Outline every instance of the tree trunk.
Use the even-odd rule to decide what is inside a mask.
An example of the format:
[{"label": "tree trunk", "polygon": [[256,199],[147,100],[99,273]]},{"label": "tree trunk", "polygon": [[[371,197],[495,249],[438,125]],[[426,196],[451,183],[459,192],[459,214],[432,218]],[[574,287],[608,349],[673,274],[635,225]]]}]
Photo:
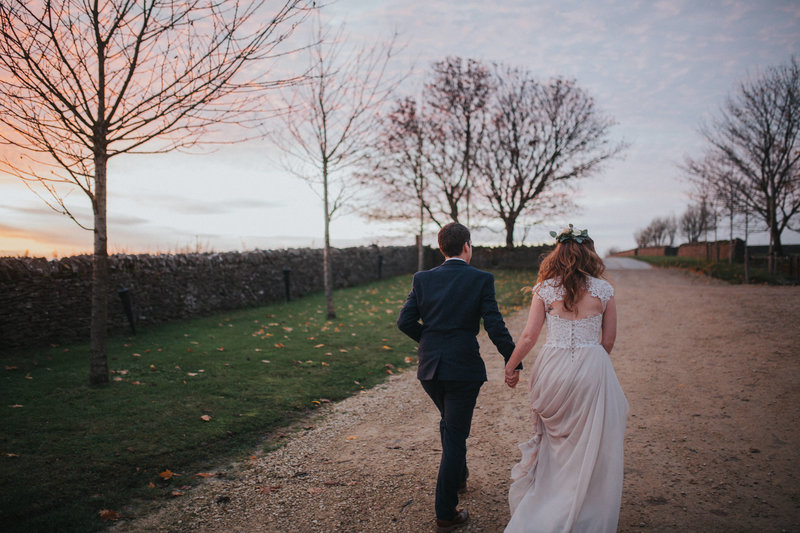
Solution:
[{"label": "tree trunk", "polygon": [[103,154],[95,157],[95,194],[93,200],[94,224],[94,243],[90,335],[90,373],[89,380],[91,385],[96,385],[108,383],[109,379],[106,346],[107,342],[107,326],[109,277],[107,245],[106,196],[107,156]]},{"label": "tree trunk", "polygon": [[334,319],[336,316],[333,296],[332,277],[330,258],[330,225],[329,198],[328,181],[327,162],[323,162],[323,190],[324,212],[324,237],[323,260],[323,279],[327,316],[328,319]]},{"label": "tree trunk", "polygon": [[733,226],[734,222],[734,211],[732,207],[729,213],[729,254],[728,261],[730,265],[733,265],[735,260],[735,255],[734,230]]},{"label": "tree trunk", "polygon": [[423,243],[424,223],[424,203],[420,198],[420,211],[419,228],[419,232],[417,244],[418,248],[418,260],[417,271],[421,271],[424,270],[424,247]]},{"label": "tree trunk", "polygon": [[771,230],[771,234],[773,246],[772,251],[772,255],[777,257],[781,257],[784,255],[783,252],[781,240],[781,233],[778,229],[776,223]]},{"label": "tree trunk", "polygon": [[748,284],[750,283],[749,258],[748,244],[749,232],[749,213],[745,210],[745,218],[744,253],[744,273],[745,283]]},{"label": "tree trunk", "polygon": [[506,249],[510,250],[514,249],[514,241],[513,239],[515,223],[515,218],[508,218],[504,220],[505,224],[506,234]]}]

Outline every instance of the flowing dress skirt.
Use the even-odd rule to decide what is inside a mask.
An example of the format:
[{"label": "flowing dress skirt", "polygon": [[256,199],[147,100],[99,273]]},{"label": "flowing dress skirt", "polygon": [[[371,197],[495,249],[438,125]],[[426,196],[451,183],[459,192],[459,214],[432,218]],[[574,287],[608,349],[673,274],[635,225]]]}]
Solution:
[{"label": "flowing dress skirt", "polygon": [[531,372],[530,396],[533,415],[533,438],[520,445],[522,460],[513,467],[509,499],[512,516],[506,528],[506,533],[525,532],[615,532],[618,523],[623,477],[623,445],[628,405],[606,350],[599,344],[570,349],[545,345],[538,357]]}]

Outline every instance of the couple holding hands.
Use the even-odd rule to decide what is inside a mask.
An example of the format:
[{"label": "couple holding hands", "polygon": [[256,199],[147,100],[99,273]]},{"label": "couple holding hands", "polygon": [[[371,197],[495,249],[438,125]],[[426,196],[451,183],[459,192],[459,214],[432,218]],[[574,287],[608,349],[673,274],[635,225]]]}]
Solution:
[{"label": "couple holding hands", "polygon": [[569,226],[556,235],[556,247],[541,263],[526,325],[515,345],[496,306],[493,275],[470,266],[472,251],[469,229],[459,223],[445,225],[438,234],[439,247],[446,260],[441,266],[414,275],[413,286],[396,323],[400,329],[418,343],[418,380],[441,414],[440,429],[442,451],[435,496],[436,525],[439,532],[450,531],[469,523],[468,511],[457,509],[459,493],[465,492],[469,473],[466,460],[466,443],[478,394],[487,376],[476,338],[482,318],[485,330],[505,361],[505,382],[512,388],[518,384],[522,361],[535,345],[543,326],[547,324],[547,339],[530,370],[531,439],[519,445],[523,457],[511,470],[509,497],[511,516],[505,532],[615,532],[617,527],[623,477],[623,444],[628,405],[609,358],[616,334],[616,311],[613,286],[601,278],[605,268],[586,230],[578,231]]}]

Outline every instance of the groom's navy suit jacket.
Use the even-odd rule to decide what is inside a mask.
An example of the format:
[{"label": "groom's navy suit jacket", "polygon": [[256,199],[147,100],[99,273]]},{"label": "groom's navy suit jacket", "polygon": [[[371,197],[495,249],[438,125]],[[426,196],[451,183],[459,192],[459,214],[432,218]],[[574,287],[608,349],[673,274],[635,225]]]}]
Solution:
[{"label": "groom's navy suit jacket", "polygon": [[413,287],[401,311],[397,322],[398,328],[419,343],[417,376],[419,380],[441,380],[486,381],[487,377],[484,363],[480,356],[477,338],[481,319],[490,338],[507,362],[514,350],[514,342],[506,327],[495,300],[494,281],[492,274],[477,269],[460,260],[451,259],[431,270],[416,273],[413,280]]}]

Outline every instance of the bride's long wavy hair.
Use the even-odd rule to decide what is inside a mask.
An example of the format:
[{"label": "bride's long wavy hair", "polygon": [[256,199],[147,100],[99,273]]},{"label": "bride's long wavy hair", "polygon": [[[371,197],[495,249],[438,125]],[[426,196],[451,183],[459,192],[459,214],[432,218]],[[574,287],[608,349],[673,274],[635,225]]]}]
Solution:
[{"label": "bride's long wavy hair", "polygon": [[572,311],[573,307],[587,287],[588,276],[600,278],[606,270],[602,260],[595,251],[593,239],[587,238],[580,244],[573,239],[558,242],[555,249],[544,257],[539,268],[537,283],[550,279],[560,278],[560,283],[565,290],[564,303],[565,310]]}]

